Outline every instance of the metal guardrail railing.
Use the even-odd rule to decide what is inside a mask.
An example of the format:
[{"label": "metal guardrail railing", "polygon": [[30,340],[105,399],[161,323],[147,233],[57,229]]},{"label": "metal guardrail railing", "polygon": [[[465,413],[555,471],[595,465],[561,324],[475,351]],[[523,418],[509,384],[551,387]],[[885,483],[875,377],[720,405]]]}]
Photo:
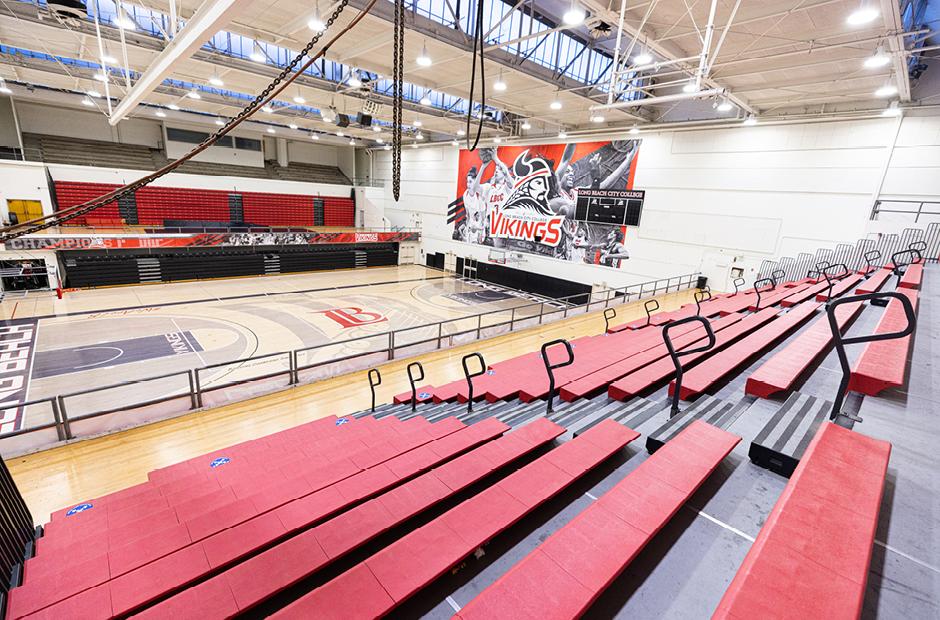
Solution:
[{"label": "metal guardrail railing", "polygon": [[[211,364],[200,367],[105,385],[7,406],[0,411],[20,410],[48,403],[52,416],[47,421],[0,435],[1,441],[55,428],[58,441],[74,440],[73,422],[90,420],[113,414],[127,413],[169,401],[189,398],[188,411],[204,407],[203,395],[237,386],[281,376],[287,376],[287,387],[307,382],[301,380],[301,372],[358,359],[362,360],[362,367],[340,370],[339,374],[367,369],[373,364],[369,356],[384,356],[388,361],[396,359],[396,352],[409,354],[408,349],[434,344],[426,350],[437,350],[452,344],[459,346],[477,340],[581,314],[658,295],[694,288],[701,274],[695,273],[634,284],[619,288],[527,303],[511,308],[494,310],[436,322],[284,351],[279,351]],[[161,396],[148,395],[136,400],[133,393],[122,394],[122,406],[70,414],[69,409],[78,397],[166,380],[175,377],[187,377],[179,388],[169,389]],[[242,369],[254,361],[262,365],[282,357],[284,364],[275,370],[270,369],[218,383],[205,379],[210,370],[234,366]],[[329,355],[331,347],[346,347],[372,339],[378,341],[378,346],[339,357]],[[316,357],[317,353],[324,354],[325,359],[301,363],[301,356]],[[421,334],[414,340],[403,337],[410,331]],[[236,402],[258,395],[251,394],[231,401]],[[498,333],[485,334],[501,328],[506,328]],[[487,323],[486,317],[495,318]],[[460,336],[470,336],[463,341]]]}]

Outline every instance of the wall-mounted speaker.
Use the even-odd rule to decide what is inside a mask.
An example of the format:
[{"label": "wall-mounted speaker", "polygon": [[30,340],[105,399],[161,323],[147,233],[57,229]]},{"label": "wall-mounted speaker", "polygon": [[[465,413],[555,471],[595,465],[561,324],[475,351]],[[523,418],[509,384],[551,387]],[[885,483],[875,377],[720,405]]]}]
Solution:
[{"label": "wall-mounted speaker", "polygon": [[363,113],[362,111],[357,114],[357,123],[363,127],[370,127],[372,124],[372,115]]},{"label": "wall-mounted speaker", "polygon": [[349,115],[341,113],[336,115],[336,123],[338,127],[344,128],[349,126]]}]

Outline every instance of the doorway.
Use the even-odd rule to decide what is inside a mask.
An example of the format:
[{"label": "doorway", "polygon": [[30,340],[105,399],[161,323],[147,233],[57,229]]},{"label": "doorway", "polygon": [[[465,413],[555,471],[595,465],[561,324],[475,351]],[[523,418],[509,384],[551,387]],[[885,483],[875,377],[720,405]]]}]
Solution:
[{"label": "doorway", "polygon": [[43,214],[41,201],[32,200],[11,200],[7,201],[9,220],[11,224],[24,222],[42,217]]}]

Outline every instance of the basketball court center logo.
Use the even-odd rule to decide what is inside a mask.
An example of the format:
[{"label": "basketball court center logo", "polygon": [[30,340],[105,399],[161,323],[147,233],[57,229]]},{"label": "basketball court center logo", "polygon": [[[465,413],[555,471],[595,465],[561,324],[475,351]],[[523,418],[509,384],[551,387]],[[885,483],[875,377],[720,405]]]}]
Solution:
[{"label": "basketball court center logo", "polygon": [[372,312],[356,307],[348,307],[344,308],[336,308],[319,312],[323,315],[342,326],[343,329],[358,327],[388,321],[388,317],[376,312]]}]

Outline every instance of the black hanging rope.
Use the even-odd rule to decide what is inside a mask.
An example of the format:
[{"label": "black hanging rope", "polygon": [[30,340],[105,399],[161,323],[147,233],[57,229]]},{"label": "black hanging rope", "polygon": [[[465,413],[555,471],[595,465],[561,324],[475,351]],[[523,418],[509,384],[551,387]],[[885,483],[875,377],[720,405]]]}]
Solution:
[{"label": "black hanging rope", "polygon": [[[472,151],[476,149],[480,139],[484,122],[484,115],[486,96],[484,52],[483,9],[483,0],[477,0],[473,45],[470,89],[468,103],[466,130],[468,149]],[[471,128],[476,80],[476,71],[479,60],[481,87],[480,100],[480,113],[476,133],[471,145]]]},{"label": "black hanging rope", "polygon": [[398,202],[400,197],[401,170],[402,130],[403,115],[402,110],[403,86],[404,44],[405,13],[404,0],[395,0],[394,19],[393,64],[392,70],[393,86],[393,117],[392,140],[392,185],[394,201]]}]

